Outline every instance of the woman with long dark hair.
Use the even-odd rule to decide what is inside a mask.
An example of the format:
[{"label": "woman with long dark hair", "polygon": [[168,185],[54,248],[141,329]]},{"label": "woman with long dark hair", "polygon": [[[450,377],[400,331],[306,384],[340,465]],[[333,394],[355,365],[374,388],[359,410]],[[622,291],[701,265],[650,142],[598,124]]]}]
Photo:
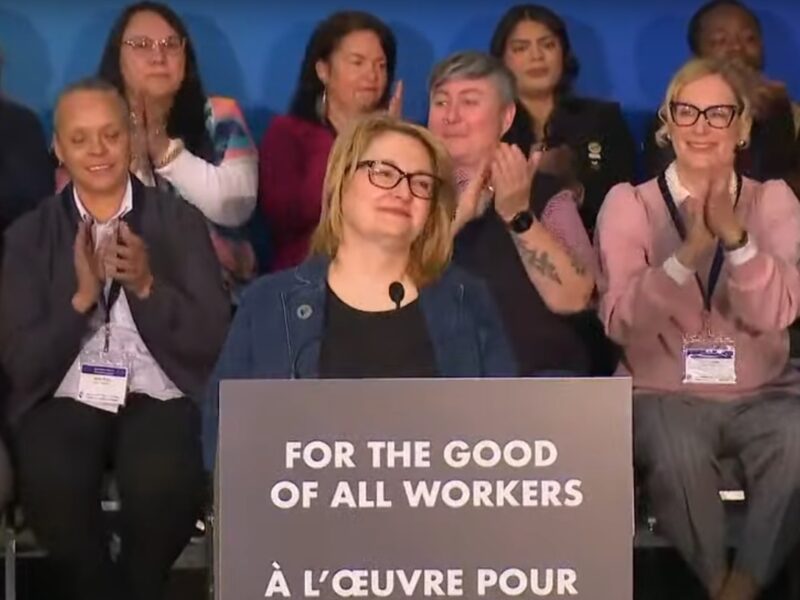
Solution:
[{"label": "woman with long dark hair", "polygon": [[517,109],[515,119],[503,141],[518,145],[526,154],[534,144],[552,148],[560,146],[571,151],[562,153],[560,164],[543,166],[543,170],[551,170],[563,177],[568,186],[580,190],[582,197],[580,211],[584,225],[591,234],[601,203],[612,185],[634,178],[635,146],[617,103],[579,97],[573,94],[572,85],[579,72],[579,62],[572,50],[566,26],[561,17],[546,7],[529,4],[512,7],[499,21],[491,41],[491,54],[502,60],[515,76],[517,87]]},{"label": "woman with long dark hair", "polygon": [[[327,160],[336,135],[357,117],[388,105],[396,58],[396,43],[392,31],[374,15],[356,11],[334,13],[318,25],[308,43],[288,115],[274,117],[260,145],[259,204],[271,227],[274,253],[270,270],[274,271],[296,266],[308,255],[311,236],[320,219],[322,186]],[[394,100],[400,96],[397,89]]]},{"label": "woman with long dark hair", "polygon": [[206,96],[200,77],[195,52],[186,26],[173,10],[160,3],[146,1],[131,5],[124,10],[112,27],[102,55],[98,75],[113,84],[128,100],[133,133],[131,169],[144,183],[170,189],[198,208],[212,225],[212,240],[230,285],[250,277],[255,269],[253,253],[240,228],[250,217],[256,202],[257,180],[257,152],[239,107],[234,99]]}]

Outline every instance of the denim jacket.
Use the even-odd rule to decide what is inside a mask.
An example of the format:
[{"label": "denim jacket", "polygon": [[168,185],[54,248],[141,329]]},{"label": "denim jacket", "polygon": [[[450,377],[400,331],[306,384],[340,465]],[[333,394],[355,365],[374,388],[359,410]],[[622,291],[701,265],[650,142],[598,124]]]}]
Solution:
[{"label": "denim jacket", "polygon": [[[314,257],[295,268],[259,279],[246,290],[211,378],[203,405],[203,440],[206,466],[212,467],[216,449],[218,421],[218,397],[219,381],[227,379],[287,379],[319,377],[319,359],[324,327],[328,258]],[[439,279],[420,290],[419,300],[433,348],[439,376],[454,378],[489,377],[512,377],[517,375],[517,366],[497,310],[484,284],[458,267],[450,266]]]}]

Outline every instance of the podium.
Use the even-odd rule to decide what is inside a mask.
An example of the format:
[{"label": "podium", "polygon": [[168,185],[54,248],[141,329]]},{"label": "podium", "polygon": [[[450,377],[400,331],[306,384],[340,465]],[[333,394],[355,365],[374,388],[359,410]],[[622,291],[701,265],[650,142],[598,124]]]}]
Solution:
[{"label": "podium", "polygon": [[575,597],[596,600],[630,600],[632,596],[633,485],[630,378],[606,379],[360,380],[225,381],[220,387],[220,424],[215,494],[217,520],[214,569],[217,600],[269,598],[504,598]]}]

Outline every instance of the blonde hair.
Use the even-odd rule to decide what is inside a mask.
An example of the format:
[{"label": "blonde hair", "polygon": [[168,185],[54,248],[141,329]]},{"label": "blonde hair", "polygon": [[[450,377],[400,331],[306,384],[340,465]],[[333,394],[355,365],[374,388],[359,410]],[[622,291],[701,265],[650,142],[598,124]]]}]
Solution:
[{"label": "blonde hair", "polygon": [[323,188],[321,220],[311,240],[311,253],[334,258],[341,242],[343,233],[342,212],[342,196],[344,187],[356,173],[358,163],[369,146],[377,137],[390,132],[402,134],[422,144],[430,156],[433,174],[439,179],[432,199],[428,216],[422,232],[412,243],[410,250],[408,273],[417,286],[422,286],[436,279],[443,271],[449,262],[452,252],[451,224],[454,217],[456,200],[452,164],[448,153],[438,140],[425,128],[382,114],[373,114],[360,119],[349,129],[338,136],[333,146],[328,162]]},{"label": "blonde hair", "polygon": [[742,130],[742,135],[745,145],[749,144],[750,132],[752,124],[752,106],[748,95],[747,76],[739,67],[729,61],[714,59],[696,58],[690,60],[679,69],[670,82],[663,103],[659,109],[658,114],[662,124],[655,134],[656,143],[661,147],[666,147],[670,143],[668,130],[671,119],[670,105],[686,85],[704,77],[712,75],[718,75],[728,84],[734,93],[739,108],[738,121]]}]

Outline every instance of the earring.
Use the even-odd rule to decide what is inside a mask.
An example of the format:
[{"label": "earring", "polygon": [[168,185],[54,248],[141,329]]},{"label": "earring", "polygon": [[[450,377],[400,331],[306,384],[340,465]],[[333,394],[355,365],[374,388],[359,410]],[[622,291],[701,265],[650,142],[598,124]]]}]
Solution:
[{"label": "earring", "polygon": [[317,105],[317,114],[320,120],[324,121],[326,117],[327,101],[327,89],[325,86],[321,95],[318,100]]},{"label": "earring", "polygon": [[737,143],[737,148],[740,149],[740,150],[745,148],[747,144],[747,141],[744,139],[740,139]]}]

